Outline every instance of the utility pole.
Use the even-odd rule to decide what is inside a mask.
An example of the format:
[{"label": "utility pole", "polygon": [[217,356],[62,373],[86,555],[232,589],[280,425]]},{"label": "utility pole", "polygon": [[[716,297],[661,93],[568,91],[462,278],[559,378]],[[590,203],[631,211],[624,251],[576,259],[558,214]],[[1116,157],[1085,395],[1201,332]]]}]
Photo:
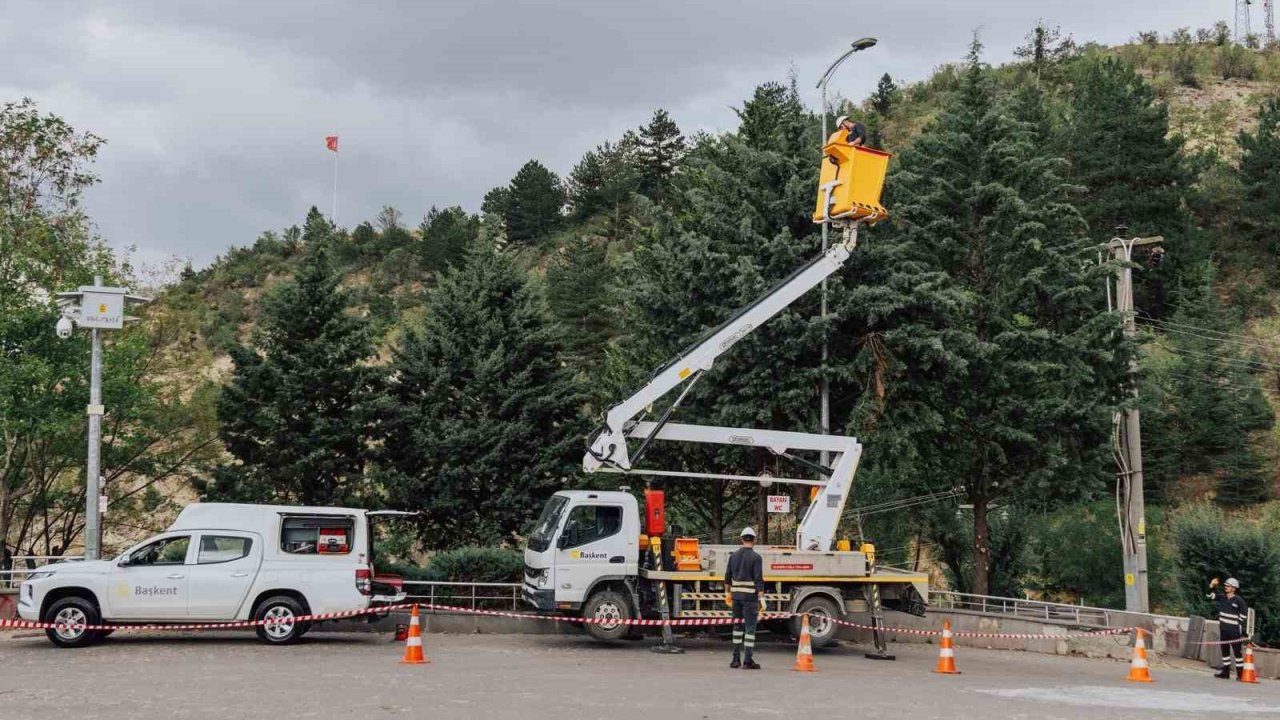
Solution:
[{"label": "utility pole", "polygon": [[[833,62],[825,72],[816,87],[821,90],[821,130],[820,147],[826,144],[828,107],[827,94],[827,85],[832,75],[839,65],[854,53],[873,47],[878,42],[876,38],[867,37],[854,41],[849,49]],[[829,380],[824,372],[821,387],[820,414],[820,433],[830,434],[830,387]],[[824,321],[828,315],[828,299],[827,280],[823,279],[821,285],[821,317]],[[822,251],[824,255],[829,249],[829,223],[823,222],[821,228]],[[821,359],[824,369],[827,363],[829,354],[829,343],[824,339],[821,354]],[[829,454],[826,450],[820,452],[820,462],[823,467],[829,467]]]},{"label": "utility pole", "polygon": [[[1147,552],[1145,529],[1145,506],[1140,423],[1140,415],[1138,407],[1137,361],[1130,362],[1130,374],[1134,400],[1133,406],[1116,415],[1116,458],[1120,468],[1117,500],[1121,526],[1126,611],[1149,613]],[[1114,259],[1121,264],[1116,277],[1116,309],[1125,315],[1125,335],[1131,338],[1136,337],[1136,328],[1132,276],[1132,253],[1134,247],[1156,246],[1163,242],[1163,237],[1126,238],[1126,228],[1119,226],[1115,237],[1107,245]]]},{"label": "utility pole", "polygon": [[90,393],[86,412],[88,419],[84,543],[86,560],[97,560],[100,555],[101,529],[101,513],[106,509],[101,487],[101,421],[105,411],[102,401],[102,330],[122,328],[125,322],[139,319],[125,314],[125,307],[151,302],[149,298],[129,294],[125,288],[103,287],[103,276],[95,276],[93,286],[80,286],[77,291],[57,293],[57,298],[62,314],[56,325],[57,336],[65,339],[71,337],[76,325],[90,330],[91,340]]}]

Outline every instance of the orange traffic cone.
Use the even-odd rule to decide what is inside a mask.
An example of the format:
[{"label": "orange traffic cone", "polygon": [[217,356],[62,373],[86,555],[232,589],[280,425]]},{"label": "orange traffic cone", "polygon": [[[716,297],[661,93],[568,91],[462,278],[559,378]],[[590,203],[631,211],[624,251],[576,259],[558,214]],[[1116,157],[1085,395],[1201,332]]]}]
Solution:
[{"label": "orange traffic cone", "polygon": [[1145,645],[1144,636],[1146,631],[1138,628],[1131,663],[1131,667],[1127,680],[1134,682],[1144,682],[1149,683],[1153,681],[1150,675]]},{"label": "orange traffic cone", "polygon": [[949,619],[944,619],[939,658],[935,673],[948,674],[960,674],[955,663],[954,647],[950,621]]},{"label": "orange traffic cone", "polygon": [[418,605],[414,604],[412,609],[408,634],[406,638],[405,654],[400,663],[404,664],[423,664],[431,662],[425,656],[423,651],[421,630]]},{"label": "orange traffic cone", "polygon": [[1259,683],[1253,660],[1252,644],[1245,646],[1244,654],[1243,665],[1238,678],[1239,682],[1254,683]]},{"label": "orange traffic cone", "polygon": [[793,670],[803,672],[816,672],[811,644],[811,638],[808,614],[802,616],[801,632],[797,649],[796,661]]}]

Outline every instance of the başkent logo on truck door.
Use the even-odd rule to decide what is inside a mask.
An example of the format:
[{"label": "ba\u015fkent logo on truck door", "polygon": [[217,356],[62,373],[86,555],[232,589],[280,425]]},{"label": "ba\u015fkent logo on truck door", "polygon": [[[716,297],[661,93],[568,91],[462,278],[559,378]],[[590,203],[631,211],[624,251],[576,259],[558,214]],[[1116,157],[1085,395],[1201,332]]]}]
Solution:
[{"label": "ba\u015fkent logo on truck door", "polygon": [[589,560],[606,559],[609,555],[603,552],[583,551],[579,551],[575,550],[570,552],[570,558],[577,560]]}]

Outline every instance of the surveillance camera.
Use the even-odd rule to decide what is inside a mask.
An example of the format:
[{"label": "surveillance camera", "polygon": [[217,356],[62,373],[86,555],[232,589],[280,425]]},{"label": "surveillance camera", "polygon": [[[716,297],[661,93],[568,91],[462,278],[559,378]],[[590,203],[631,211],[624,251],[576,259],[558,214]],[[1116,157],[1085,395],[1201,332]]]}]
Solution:
[{"label": "surveillance camera", "polygon": [[74,327],[73,322],[68,318],[64,316],[59,319],[56,325],[56,331],[59,338],[65,339],[71,337]]}]

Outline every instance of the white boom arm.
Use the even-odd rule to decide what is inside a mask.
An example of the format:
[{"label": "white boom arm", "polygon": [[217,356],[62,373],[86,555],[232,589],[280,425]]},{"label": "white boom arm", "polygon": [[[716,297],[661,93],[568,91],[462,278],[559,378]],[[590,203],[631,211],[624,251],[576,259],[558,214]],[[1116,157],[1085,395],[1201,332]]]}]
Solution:
[{"label": "white boom arm", "polygon": [[642,449],[655,440],[765,447],[784,456],[791,450],[825,450],[833,454],[829,468],[822,468],[828,479],[820,481],[776,477],[772,481],[824,486],[823,493],[808,508],[798,530],[798,548],[830,550],[861,453],[861,445],[852,437],[764,430],[726,428],[666,423],[666,415],[657,422],[642,422],[637,420],[657,400],[687,381],[691,382],[711,367],[719,356],[842,267],[856,245],[858,224],[846,226],[844,240],[815,258],[659,370],[645,386],[606,413],[603,427],[592,441],[582,462],[586,473],[600,470],[652,475],[761,481],[757,477],[655,470],[633,468],[627,438],[640,438]]}]

